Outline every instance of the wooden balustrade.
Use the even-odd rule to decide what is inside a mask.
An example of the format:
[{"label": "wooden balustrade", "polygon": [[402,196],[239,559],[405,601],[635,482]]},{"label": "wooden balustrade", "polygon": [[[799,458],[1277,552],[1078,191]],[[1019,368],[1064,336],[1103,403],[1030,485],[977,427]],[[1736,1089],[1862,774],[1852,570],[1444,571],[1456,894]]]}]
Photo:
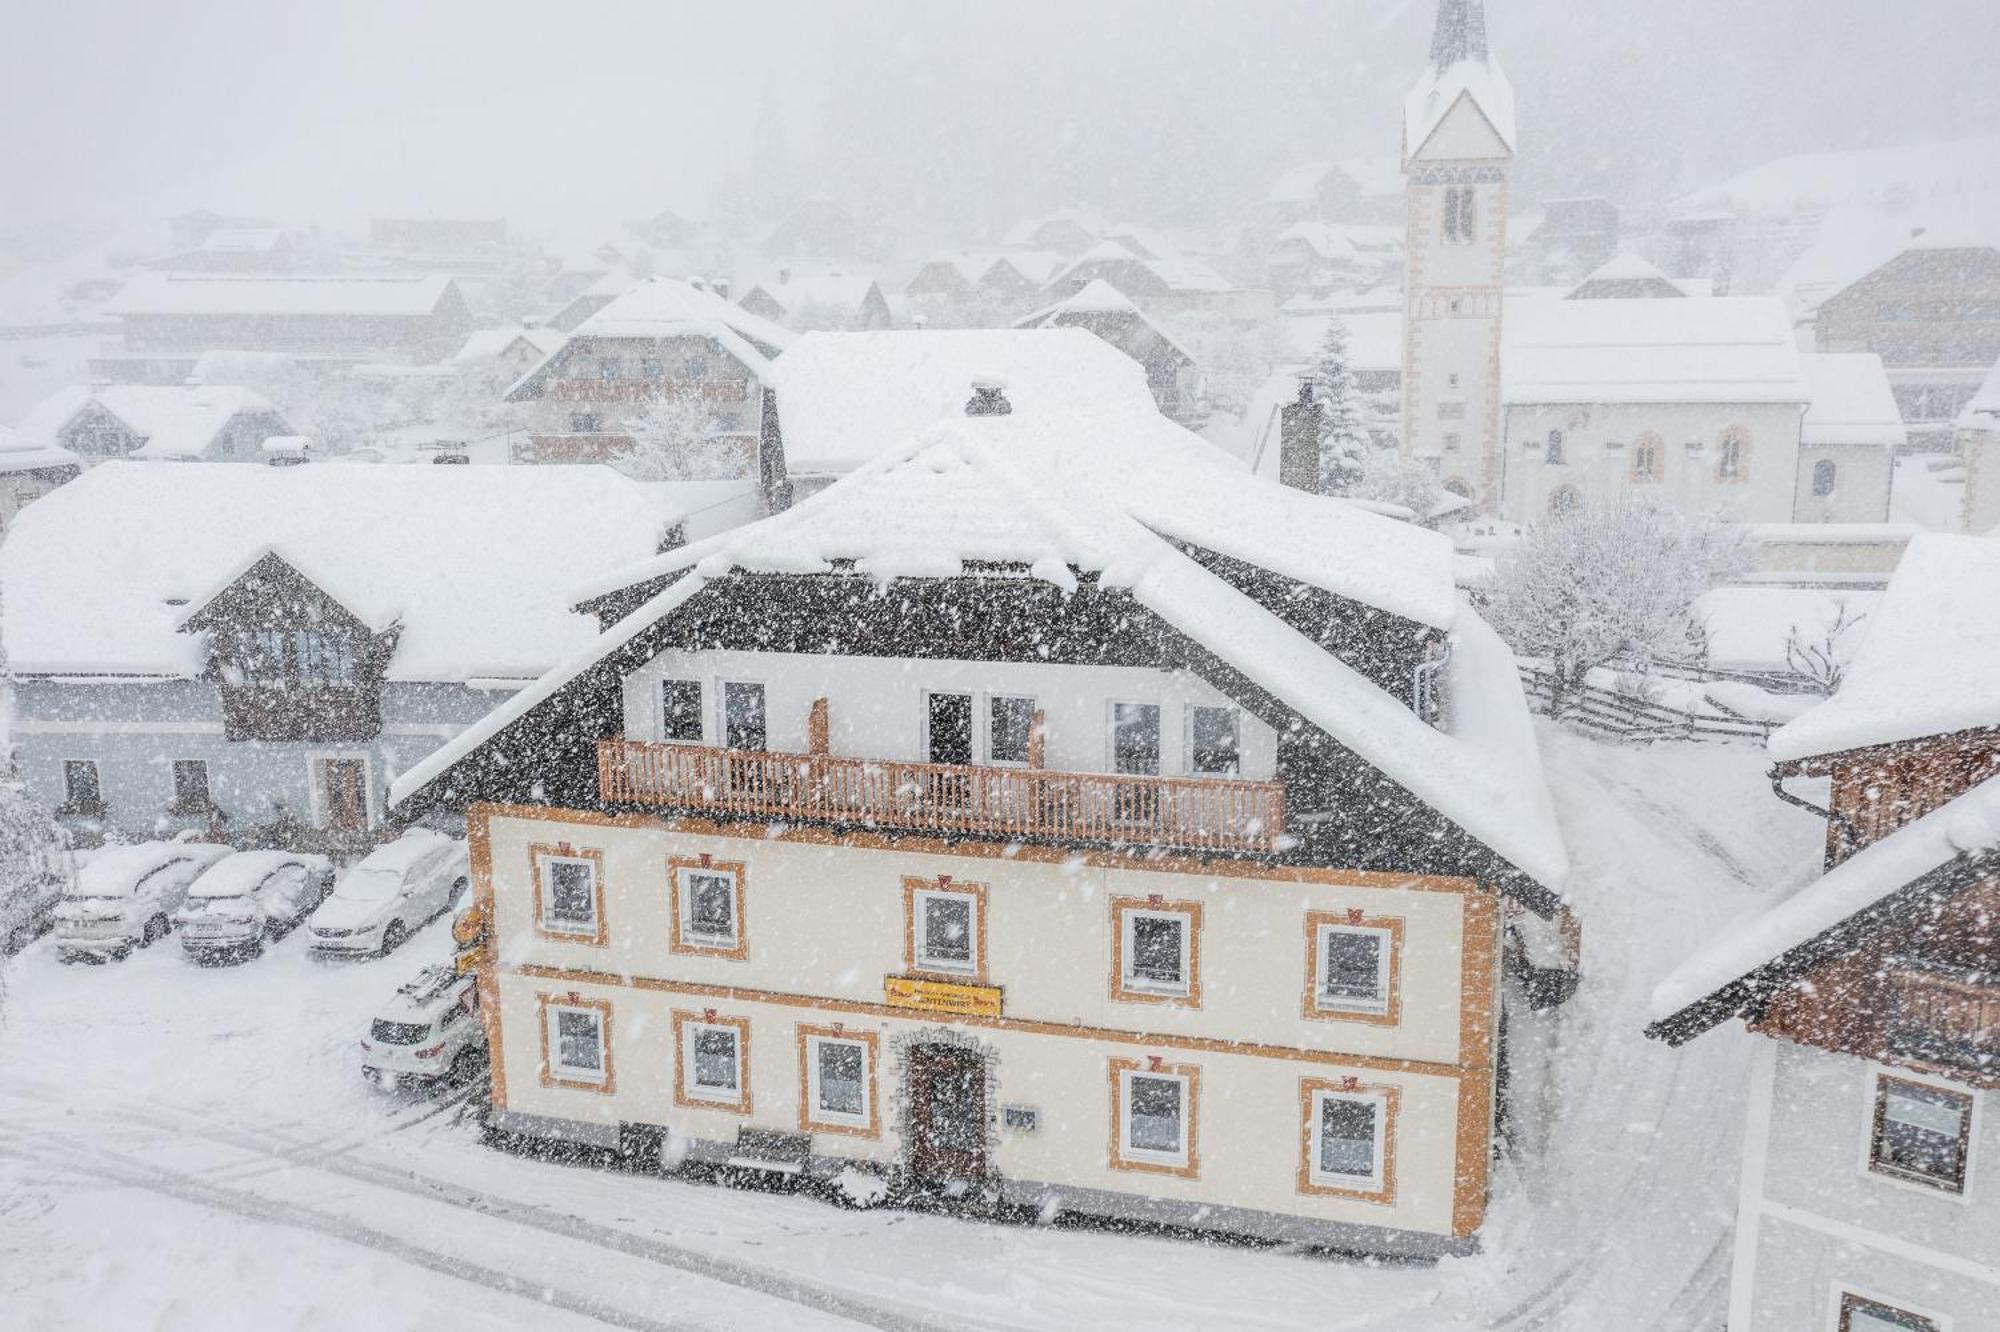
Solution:
[{"label": "wooden balustrade", "polygon": [[1211,778],[1170,778],[886,761],[614,740],[598,743],[600,795],[608,803],[662,806],[742,816],[1023,840],[1131,844],[1183,849],[1270,851],[1283,830],[1283,790],[1277,783]]}]

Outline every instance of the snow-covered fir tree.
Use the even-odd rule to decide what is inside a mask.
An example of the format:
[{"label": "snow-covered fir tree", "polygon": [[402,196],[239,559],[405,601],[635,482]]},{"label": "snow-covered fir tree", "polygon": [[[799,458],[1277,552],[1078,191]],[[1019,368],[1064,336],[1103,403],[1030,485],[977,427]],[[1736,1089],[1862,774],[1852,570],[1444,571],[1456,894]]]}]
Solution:
[{"label": "snow-covered fir tree", "polygon": [[1329,321],[1312,374],[1314,394],[1321,407],[1320,430],[1321,485],[1323,493],[1346,494],[1354,490],[1363,478],[1370,446],[1360,396],[1351,366],[1347,325],[1337,315]]}]

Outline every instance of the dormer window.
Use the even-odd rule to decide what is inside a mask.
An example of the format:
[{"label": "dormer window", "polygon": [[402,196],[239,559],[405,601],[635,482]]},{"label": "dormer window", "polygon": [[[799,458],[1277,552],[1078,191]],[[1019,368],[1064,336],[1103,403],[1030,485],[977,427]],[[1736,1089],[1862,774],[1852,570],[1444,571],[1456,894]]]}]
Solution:
[{"label": "dormer window", "polygon": [[322,688],[352,688],[356,682],[356,667],[353,641],[348,635],[323,633],[311,630],[262,629],[243,631],[238,664],[246,684],[262,688],[285,688],[300,685]]}]

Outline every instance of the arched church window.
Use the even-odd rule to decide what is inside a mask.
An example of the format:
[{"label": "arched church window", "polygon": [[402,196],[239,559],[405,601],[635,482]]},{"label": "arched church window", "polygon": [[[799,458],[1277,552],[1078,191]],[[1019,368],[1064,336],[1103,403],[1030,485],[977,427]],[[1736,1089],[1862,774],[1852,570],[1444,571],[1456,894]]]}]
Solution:
[{"label": "arched church window", "polygon": [[1663,448],[1660,438],[1649,431],[1637,438],[1631,446],[1630,461],[1630,478],[1633,483],[1640,484],[1658,483],[1662,478]]},{"label": "arched church window", "polygon": [[1812,473],[1812,494],[1816,497],[1824,497],[1832,495],[1835,489],[1837,480],[1837,468],[1835,462],[1823,460],[1815,463]]},{"label": "arched church window", "polygon": [[1551,494],[1548,503],[1549,514],[1554,517],[1562,517],[1579,511],[1583,504],[1582,496],[1576,487],[1568,485],[1558,486]]},{"label": "arched church window", "polygon": [[1717,481],[1729,483],[1741,482],[1747,479],[1750,440],[1747,432],[1740,428],[1732,426],[1724,430],[1719,439],[1716,469]]},{"label": "arched church window", "polygon": [[1564,448],[1565,438],[1562,429],[1551,429],[1548,434],[1545,455],[1545,463],[1559,465],[1565,463]]}]

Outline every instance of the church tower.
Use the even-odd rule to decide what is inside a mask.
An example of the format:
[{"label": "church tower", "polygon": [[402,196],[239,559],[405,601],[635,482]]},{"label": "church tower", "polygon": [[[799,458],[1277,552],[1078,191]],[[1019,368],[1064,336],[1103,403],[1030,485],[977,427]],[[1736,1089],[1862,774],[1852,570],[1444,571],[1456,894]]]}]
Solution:
[{"label": "church tower", "polygon": [[1514,94],[1498,65],[1489,58],[1483,0],[1440,0],[1429,68],[1406,98],[1402,154],[1406,179],[1407,223],[1406,319],[1403,370],[1403,448],[1415,457],[1434,462],[1446,487],[1470,500],[1478,512],[1493,514],[1500,510],[1504,464],[1500,399],[1501,313],[1508,177],[1515,149]]}]

